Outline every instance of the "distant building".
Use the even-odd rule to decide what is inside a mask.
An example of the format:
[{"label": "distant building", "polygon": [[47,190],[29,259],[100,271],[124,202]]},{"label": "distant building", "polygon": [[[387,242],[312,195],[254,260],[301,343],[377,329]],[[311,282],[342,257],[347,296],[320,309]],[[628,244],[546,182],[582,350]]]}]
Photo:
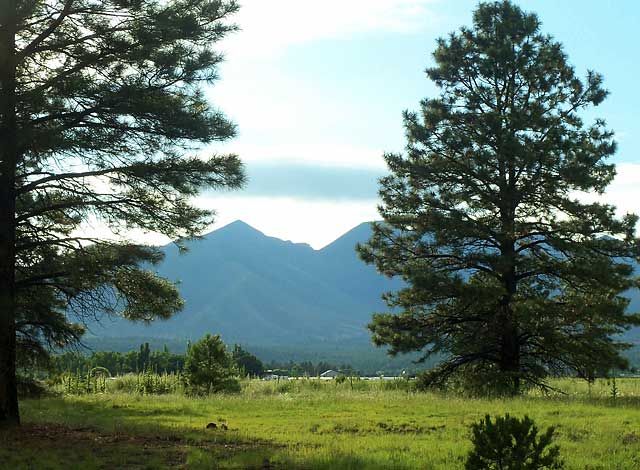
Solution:
[{"label": "distant building", "polygon": [[328,370],[319,375],[321,379],[331,379],[335,378],[339,375],[340,375],[339,371],[332,370]]},{"label": "distant building", "polygon": [[266,370],[268,371],[265,371],[265,375],[262,376],[262,380],[268,380],[266,381],[273,380],[287,380],[290,378],[287,376],[278,374],[277,371],[270,370]]}]

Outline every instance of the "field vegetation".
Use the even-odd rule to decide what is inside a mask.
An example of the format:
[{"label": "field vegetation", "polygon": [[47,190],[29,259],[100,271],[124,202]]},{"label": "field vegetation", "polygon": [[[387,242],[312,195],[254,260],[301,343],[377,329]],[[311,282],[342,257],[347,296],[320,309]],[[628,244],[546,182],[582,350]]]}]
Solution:
[{"label": "field vegetation", "polygon": [[567,469],[605,469],[628,470],[640,468],[640,379],[597,380],[592,384],[571,379],[556,379],[552,384],[565,392],[547,395],[532,390],[516,398],[476,398],[451,391],[416,393],[414,380],[330,380],[304,379],[271,381],[243,380],[240,393],[190,397],[181,391],[179,376],[172,374],[151,378],[159,383],[173,383],[169,390],[140,387],[151,374],[130,374],[106,382],[105,389],[79,394],[68,393],[63,383],[57,384],[48,396],[23,400],[21,409],[25,426],[0,435],[0,460],[12,468],[164,468],[277,469],[462,469],[471,444],[471,425],[488,415],[530,416],[540,428],[555,426],[557,444]]}]

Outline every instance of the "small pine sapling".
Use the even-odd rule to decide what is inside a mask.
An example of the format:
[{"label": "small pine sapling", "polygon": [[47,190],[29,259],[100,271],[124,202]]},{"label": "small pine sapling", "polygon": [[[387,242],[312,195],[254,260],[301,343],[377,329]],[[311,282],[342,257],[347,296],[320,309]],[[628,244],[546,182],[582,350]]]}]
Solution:
[{"label": "small pine sapling", "polygon": [[493,423],[489,414],[479,422],[471,425],[473,449],[469,452],[465,465],[465,470],[551,470],[565,468],[559,454],[559,446],[551,446],[554,436],[555,429],[550,427],[538,437],[538,428],[527,415],[522,419],[507,414],[503,417],[497,417]]}]

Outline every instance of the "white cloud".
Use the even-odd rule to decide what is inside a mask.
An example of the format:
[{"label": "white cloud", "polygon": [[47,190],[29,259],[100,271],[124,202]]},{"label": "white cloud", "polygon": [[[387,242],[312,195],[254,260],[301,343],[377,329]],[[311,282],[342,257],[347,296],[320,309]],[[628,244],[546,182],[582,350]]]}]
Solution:
[{"label": "white cloud", "polygon": [[236,63],[231,59],[223,67],[223,79],[208,91],[209,98],[239,125],[240,138],[260,136],[270,133],[301,129],[309,134],[315,132],[318,139],[334,128],[358,121],[362,117],[354,103],[346,103],[335,94],[337,90],[329,88],[323,83],[316,83],[303,79],[291,72],[285,72],[277,67],[277,63],[271,63],[259,68],[254,64]]},{"label": "white cloud", "polygon": [[[344,101],[339,94],[289,75],[281,72],[271,66],[264,68],[260,80],[256,80],[252,68],[241,66],[225,67],[224,79],[209,92],[212,100],[219,107],[238,125],[239,137],[223,145],[215,145],[216,150],[237,153],[244,160],[300,160],[331,165],[383,167],[382,151],[402,149],[403,130],[400,105],[395,109],[388,109],[384,115],[374,114],[363,120],[363,111],[358,102]],[[390,120],[389,116],[393,116],[392,122],[386,129],[385,136],[374,134],[380,122]]]},{"label": "white cloud", "polygon": [[640,215],[640,163],[621,163],[616,166],[618,173],[616,177],[603,196],[603,200],[616,206],[618,210],[618,214],[622,215],[630,212]]},{"label": "white cloud", "polygon": [[357,34],[372,32],[411,33],[425,29],[429,24],[433,24],[434,12],[428,7],[439,0],[325,0],[318,2],[299,0],[241,0],[241,10],[232,20],[241,27],[242,31],[227,40],[224,48],[232,55],[261,57],[277,55],[290,45],[326,39],[341,39]]},{"label": "white cloud", "polygon": [[634,213],[640,215],[640,164],[632,163],[621,163],[616,165],[617,175],[612,183],[602,196],[594,193],[580,193],[577,197],[586,202],[601,202],[611,204],[617,207],[617,215],[621,216],[627,213]]},{"label": "white cloud", "polygon": [[[241,0],[242,7],[233,20],[243,29],[222,42],[219,48],[225,52],[227,59],[220,69],[221,80],[207,90],[209,99],[238,125],[239,137],[227,145],[214,147],[218,151],[238,153],[244,161],[269,159],[318,162],[330,165],[383,167],[382,152],[402,150],[404,143],[401,110],[422,98],[422,91],[411,101],[399,99],[395,106],[390,96],[405,96],[397,90],[389,91],[389,81],[377,72],[381,66],[371,54],[364,58],[352,46],[346,56],[339,55],[339,46],[331,45],[336,61],[323,56],[323,68],[313,75],[300,57],[292,58],[284,53],[289,47],[329,39],[343,39],[367,45],[365,34],[378,33],[397,36],[431,30],[440,26],[432,5],[443,0],[327,0],[320,2],[297,0]],[[414,74],[421,77],[421,63],[416,59]],[[308,54],[317,53],[312,46]]]},{"label": "white cloud", "polygon": [[239,198],[211,197],[200,197],[197,202],[199,206],[217,210],[217,218],[212,230],[239,219],[268,235],[298,243],[309,243],[315,250],[323,247],[361,223],[379,219],[375,201],[365,202],[349,202],[341,203],[318,201],[306,201],[289,198],[268,198],[264,197],[248,198]]}]

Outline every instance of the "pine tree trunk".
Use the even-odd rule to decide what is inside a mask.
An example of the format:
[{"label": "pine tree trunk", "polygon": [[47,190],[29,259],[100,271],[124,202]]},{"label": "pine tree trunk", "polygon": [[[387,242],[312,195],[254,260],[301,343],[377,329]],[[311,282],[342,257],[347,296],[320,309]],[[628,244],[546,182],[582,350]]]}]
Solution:
[{"label": "pine tree trunk", "polygon": [[[506,293],[501,300],[499,319],[500,337],[500,350],[498,367],[506,379],[507,393],[517,395],[520,391],[520,347],[518,321],[511,305],[517,290],[516,262],[515,243],[513,239],[509,239],[502,245],[502,253],[505,270],[503,274],[503,282]],[[509,232],[513,234],[513,221],[515,217],[513,211],[509,211],[506,221],[505,226],[509,227]]]},{"label": "pine tree trunk", "polygon": [[16,180],[16,170],[18,155],[16,110],[16,74],[15,51],[16,7],[15,0],[0,0],[0,424],[19,423],[19,413],[17,393],[16,362],[16,292],[15,288],[16,196],[15,192]]},{"label": "pine tree trunk", "polygon": [[[507,150],[499,154],[500,194],[500,218],[501,222],[500,239],[500,270],[504,293],[499,302],[497,318],[498,344],[498,357],[497,366],[504,379],[505,392],[516,396],[520,391],[520,345],[518,319],[512,305],[517,292],[518,279],[516,266],[517,262],[516,241],[515,237],[516,229],[517,192],[515,184],[517,171],[513,158]],[[505,146],[504,137],[509,131],[501,126],[498,136],[501,150]],[[503,114],[508,121],[509,117]]]},{"label": "pine tree trunk", "polygon": [[500,356],[499,367],[506,379],[507,391],[510,394],[517,395],[520,391],[520,347],[518,337],[518,330],[512,316],[509,311],[504,316],[504,321],[502,327],[502,331],[500,349]]},{"label": "pine tree trunk", "polygon": [[0,251],[0,263],[2,267],[0,271],[0,424],[20,423],[19,414],[17,392],[16,363],[15,305],[15,297],[12,284],[12,277],[8,272],[7,267],[13,267],[12,263],[5,265],[6,257],[6,244],[1,242]]}]

